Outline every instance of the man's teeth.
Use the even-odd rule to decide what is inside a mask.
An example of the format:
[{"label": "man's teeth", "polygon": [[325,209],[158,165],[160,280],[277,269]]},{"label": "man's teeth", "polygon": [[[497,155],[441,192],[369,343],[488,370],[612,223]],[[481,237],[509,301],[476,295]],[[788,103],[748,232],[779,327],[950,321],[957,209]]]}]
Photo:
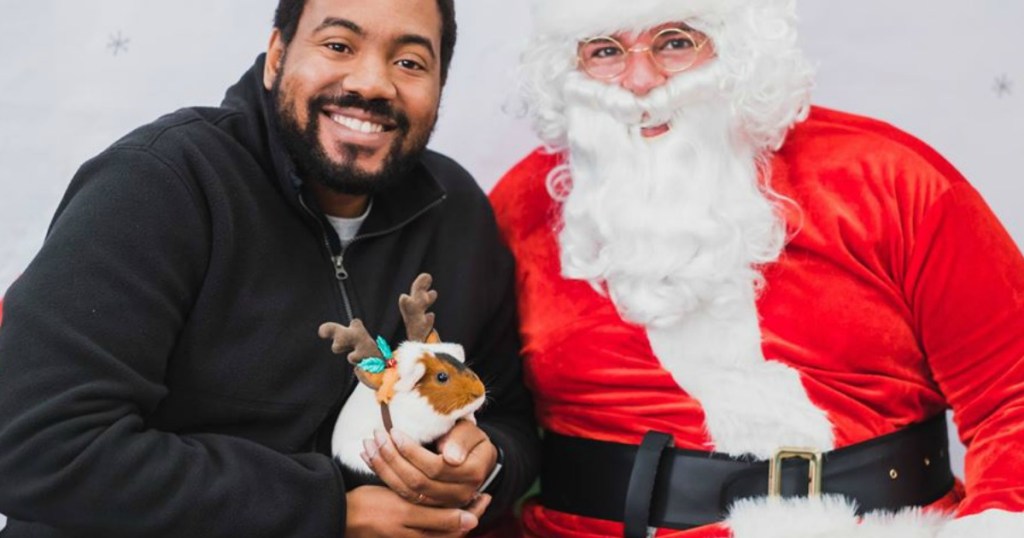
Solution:
[{"label": "man's teeth", "polygon": [[384,131],[384,126],[380,124],[365,121],[341,115],[332,115],[331,119],[335,122],[352,130],[368,134],[380,133]]}]

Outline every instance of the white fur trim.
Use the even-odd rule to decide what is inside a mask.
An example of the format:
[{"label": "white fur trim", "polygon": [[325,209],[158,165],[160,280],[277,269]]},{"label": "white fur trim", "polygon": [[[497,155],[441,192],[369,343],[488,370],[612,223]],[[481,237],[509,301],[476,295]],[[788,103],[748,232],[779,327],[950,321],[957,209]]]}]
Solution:
[{"label": "white fur trim", "polygon": [[883,513],[871,513],[864,516],[861,522],[857,516],[855,506],[842,497],[826,496],[818,498],[765,498],[741,500],[734,505],[726,522],[733,534],[733,538],[935,538],[949,518],[941,514],[923,512],[919,509],[907,509],[895,514]]},{"label": "white fur trim", "polygon": [[625,30],[647,28],[667,22],[683,21],[712,14],[724,13],[737,7],[755,3],[750,0],[534,0],[533,7],[535,30],[542,34],[579,38]]},{"label": "white fur trim", "polygon": [[811,403],[797,371],[779,362],[765,360],[761,348],[761,335],[752,289],[749,296],[739,300],[731,311],[715,315],[705,311],[695,312],[674,325],[662,328],[648,327],[647,331],[651,345],[662,364],[685,391],[699,401],[705,413],[705,422],[715,450],[733,455],[751,454],[762,459],[770,458],[780,447],[800,447],[827,451],[834,447],[832,426],[825,412]]},{"label": "white fur trim", "polygon": [[1024,514],[994,509],[957,519],[950,522],[938,533],[937,538],[1019,538],[1024,536]]}]

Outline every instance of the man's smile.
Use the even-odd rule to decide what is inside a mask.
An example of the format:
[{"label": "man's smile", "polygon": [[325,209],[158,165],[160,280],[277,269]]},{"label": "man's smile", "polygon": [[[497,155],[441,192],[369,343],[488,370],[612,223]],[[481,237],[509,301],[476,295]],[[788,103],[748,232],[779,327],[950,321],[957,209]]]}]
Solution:
[{"label": "man's smile", "polygon": [[393,120],[376,115],[359,108],[349,107],[342,108],[330,106],[323,108],[324,114],[334,128],[330,129],[331,134],[341,142],[371,148],[387,146],[393,138],[398,126]]},{"label": "man's smile", "polygon": [[337,123],[350,129],[353,130],[368,134],[380,133],[384,131],[384,125],[377,123],[373,123],[341,115],[332,115],[331,119]]}]

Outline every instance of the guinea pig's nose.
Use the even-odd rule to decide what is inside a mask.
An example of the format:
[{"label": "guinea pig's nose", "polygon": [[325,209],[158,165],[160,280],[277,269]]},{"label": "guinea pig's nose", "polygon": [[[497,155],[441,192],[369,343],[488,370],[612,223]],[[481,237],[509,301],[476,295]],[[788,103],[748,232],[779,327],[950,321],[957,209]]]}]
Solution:
[{"label": "guinea pig's nose", "polygon": [[475,379],[472,388],[471,392],[474,398],[478,398],[484,395],[486,391],[485,387],[478,377],[474,374]]}]

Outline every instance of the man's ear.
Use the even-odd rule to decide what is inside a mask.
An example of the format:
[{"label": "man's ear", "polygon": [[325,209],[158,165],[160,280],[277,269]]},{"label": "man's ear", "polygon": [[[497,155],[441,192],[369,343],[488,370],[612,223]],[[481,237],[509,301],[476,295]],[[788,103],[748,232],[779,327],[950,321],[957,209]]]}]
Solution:
[{"label": "man's ear", "polygon": [[280,30],[275,28],[272,32],[268,46],[263,75],[265,89],[269,91],[273,88],[274,83],[282,67],[282,60],[286,50],[286,46],[282,37]]}]

